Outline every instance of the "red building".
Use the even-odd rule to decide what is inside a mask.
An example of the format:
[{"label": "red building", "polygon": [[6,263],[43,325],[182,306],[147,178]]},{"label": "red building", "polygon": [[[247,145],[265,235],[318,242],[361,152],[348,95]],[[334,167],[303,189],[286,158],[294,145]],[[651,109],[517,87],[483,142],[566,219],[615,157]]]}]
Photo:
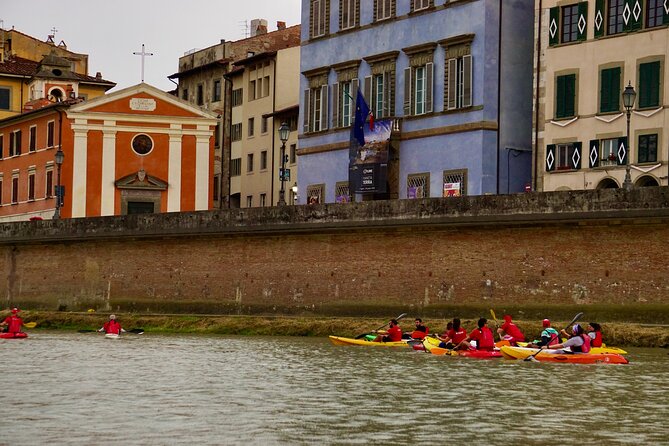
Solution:
[{"label": "red building", "polygon": [[[53,218],[56,211],[64,218],[116,215],[135,213],[205,210],[212,208],[213,157],[216,116],[151,86],[142,84],[89,100],[74,99],[61,102],[32,104],[34,110],[0,121],[0,221],[26,220],[32,217]],[[61,206],[57,206],[56,194],[58,184],[62,186]]]}]

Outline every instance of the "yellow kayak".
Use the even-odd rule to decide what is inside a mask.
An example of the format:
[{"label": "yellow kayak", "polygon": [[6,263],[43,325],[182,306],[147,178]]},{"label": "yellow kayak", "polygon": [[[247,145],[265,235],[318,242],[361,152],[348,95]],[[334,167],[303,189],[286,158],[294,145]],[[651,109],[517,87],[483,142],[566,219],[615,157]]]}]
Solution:
[{"label": "yellow kayak", "polygon": [[404,340],[396,342],[376,342],[370,341],[363,339],[359,339],[342,337],[334,336],[329,336],[330,341],[335,345],[344,346],[360,346],[383,347],[400,347],[405,348],[409,347],[408,340]]},{"label": "yellow kayak", "polygon": [[[616,347],[609,347],[604,344],[600,347],[592,347],[589,353],[596,354],[618,354],[623,355],[627,354],[627,351]],[[526,347],[528,343],[524,342],[519,342],[517,345],[520,347]]]}]

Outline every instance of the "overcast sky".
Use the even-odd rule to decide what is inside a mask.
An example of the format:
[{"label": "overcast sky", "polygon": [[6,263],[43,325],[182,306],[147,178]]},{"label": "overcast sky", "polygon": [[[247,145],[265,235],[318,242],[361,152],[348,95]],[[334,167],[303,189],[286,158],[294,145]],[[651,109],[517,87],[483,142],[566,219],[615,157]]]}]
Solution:
[{"label": "overcast sky", "polygon": [[176,86],[166,77],[178,71],[178,59],[186,52],[195,48],[202,49],[219,43],[221,39],[238,40],[245,37],[244,23],[256,18],[267,19],[269,31],[276,30],[276,21],[285,21],[289,27],[300,23],[300,0],[113,0],[108,2],[75,0],[60,0],[56,2],[45,0],[23,0],[17,1],[1,0],[0,19],[4,29],[14,29],[44,41],[55,26],[56,44],[63,40],[72,52],[89,54],[89,76],[101,72],[104,79],[118,83],[112,92],[141,82],[141,57],[132,53],[141,51],[142,44],[146,44],[146,51],[155,54],[145,58],[145,82],[164,90],[172,90]]}]

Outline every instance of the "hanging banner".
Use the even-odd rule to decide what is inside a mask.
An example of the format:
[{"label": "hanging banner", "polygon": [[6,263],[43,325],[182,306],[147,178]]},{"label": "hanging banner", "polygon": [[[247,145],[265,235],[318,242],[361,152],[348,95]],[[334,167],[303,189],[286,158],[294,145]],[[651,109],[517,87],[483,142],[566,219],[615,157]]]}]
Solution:
[{"label": "hanging banner", "polygon": [[354,193],[387,193],[387,176],[390,142],[390,136],[394,120],[371,121],[363,126],[364,138],[364,145],[360,144],[359,138],[352,137],[350,142],[349,161],[349,182]]}]

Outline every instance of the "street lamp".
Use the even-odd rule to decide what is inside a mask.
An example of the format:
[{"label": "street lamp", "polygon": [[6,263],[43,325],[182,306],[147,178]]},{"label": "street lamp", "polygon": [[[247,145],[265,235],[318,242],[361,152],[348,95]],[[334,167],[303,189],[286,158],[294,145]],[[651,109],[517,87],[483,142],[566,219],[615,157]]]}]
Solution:
[{"label": "street lamp", "polygon": [[628,190],[632,189],[632,185],[630,167],[631,150],[630,127],[631,112],[635,102],[636,97],[636,93],[630,82],[628,86],[627,86],[622,94],[623,98],[623,103],[626,110],[627,118],[627,146],[626,169],[623,185],[624,189]]},{"label": "street lamp", "polygon": [[280,188],[278,205],[281,206],[286,205],[285,196],[285,181],[288,181],[285,165],[287,160],[287,156],[285,153],[285,149],[286,143],[289,137],[290,131],[289,125],[284,121],[278,129],[279,136],[282,143],[281,152],[281,166],[279,175],[281,183],[281,188]]},{"label": "street lamp", "polygon": [[61,178],[61,167],[64,161],[64,153],[59,145],[59,147],[55,155],[55,162],[57,166],[57,174],[56,199],[56,209],[54,214],[53,219],[60,219],[60,210],[62,201]]}]

